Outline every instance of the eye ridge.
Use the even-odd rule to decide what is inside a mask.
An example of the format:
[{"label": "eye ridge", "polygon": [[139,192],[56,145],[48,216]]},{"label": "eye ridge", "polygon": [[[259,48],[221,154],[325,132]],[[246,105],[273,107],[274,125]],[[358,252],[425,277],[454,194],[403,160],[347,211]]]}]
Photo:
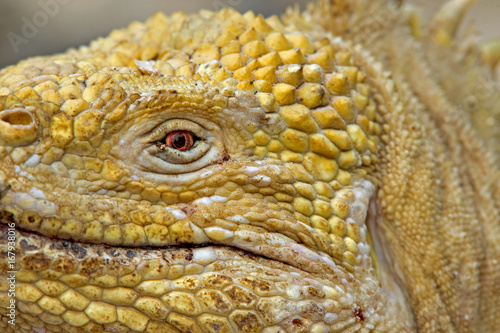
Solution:
[{"label": "eye ridge", "polygon": [[164,151],[168,149],[168,148],[177,150],[178,151],[186,151],[191,149],[199,140],[199,138],[191,132],[182,130],[176,130],[178,131],[173,131],[169,133],[161,140],[156,142],[157,146]]}]

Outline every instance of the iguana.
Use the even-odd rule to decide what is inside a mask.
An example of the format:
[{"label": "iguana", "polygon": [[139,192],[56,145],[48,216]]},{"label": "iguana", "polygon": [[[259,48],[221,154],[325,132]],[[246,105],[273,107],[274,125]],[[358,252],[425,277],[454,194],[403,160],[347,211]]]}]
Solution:
[{"label": "iguana", "polygon": [[399,1],[324,0],[303,10],[291,9],[279,19],[227,9],[216,12],[156,14],[144,23],[135,22],[89,44],[54,56],[30,58],[0,71],[0,209],[1,231],[0,328],[5,332],[500,332],[500,180],[499,176],[500,100],[490,66],[498,57],[494,47],[483,56],[471,37],[456,38],[457,28],[470,0],[452,0],[426,25],[421,24],[417,10]]}]

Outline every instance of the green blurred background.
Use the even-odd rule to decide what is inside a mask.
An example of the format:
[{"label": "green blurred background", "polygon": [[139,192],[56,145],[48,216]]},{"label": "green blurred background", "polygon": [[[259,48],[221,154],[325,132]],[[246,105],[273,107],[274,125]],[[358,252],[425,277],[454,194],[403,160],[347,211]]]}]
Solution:
[{"label": "green blurred background", "polygon": [[[231,6],[242,12],[249,10],[266,15],[279,14],[284,12],[285,8],[297,2],[303,9],[309,0],[198,0],[171,1],[163,0],[86,0],[0,0],[0,68],[14,63],[29,56],[50,54],[64,51],[68,48],[86,44],[93,39],[107,35],[112,29],[126,26],[132,21],[137,20],[141,21],[158,11],[169,13],[179,10],[189,12],[195,12],[200,9],[217,10],[224,6]],[[474,23],[484,40],[494,37],[500,37],[500,0],[485,0],[477,3],[468,16],[468,21]],[[413,0],[412,3],[425,8],[424,15],[428,15],[436,10],[444,0]]]}]

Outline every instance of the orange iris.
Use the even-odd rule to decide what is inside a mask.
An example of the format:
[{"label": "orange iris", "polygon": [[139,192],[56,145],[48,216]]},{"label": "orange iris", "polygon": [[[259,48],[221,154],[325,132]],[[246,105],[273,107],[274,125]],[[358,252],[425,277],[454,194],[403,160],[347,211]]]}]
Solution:
[{"label": "orange iris", "polygon": [[172,148],[180,151],[184,151],[190,149],[194,144],[194,137],[192,133],[185,131],[176,131],[168,134],[165,140],[167,145]]}]

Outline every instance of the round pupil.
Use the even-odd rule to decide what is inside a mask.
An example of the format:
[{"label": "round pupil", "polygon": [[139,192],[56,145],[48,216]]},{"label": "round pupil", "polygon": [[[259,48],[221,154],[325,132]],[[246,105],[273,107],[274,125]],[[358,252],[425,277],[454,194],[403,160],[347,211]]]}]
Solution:
[{"label": "round pupil", "polygon": [[187,150],[193,147],[195,139],[193,135],[189,132],[181,131],[177,131],[169,134],[166,139],[166,144],[170,147],[175,149],[181,151]]},{"label": "round pupil", "polygon": [[177,134],[174,134],[171,143],[172,141],[172,144],[173,148],[180,149],[186,149],[186,139],[185,134],[181,133],[176,133]]}]

